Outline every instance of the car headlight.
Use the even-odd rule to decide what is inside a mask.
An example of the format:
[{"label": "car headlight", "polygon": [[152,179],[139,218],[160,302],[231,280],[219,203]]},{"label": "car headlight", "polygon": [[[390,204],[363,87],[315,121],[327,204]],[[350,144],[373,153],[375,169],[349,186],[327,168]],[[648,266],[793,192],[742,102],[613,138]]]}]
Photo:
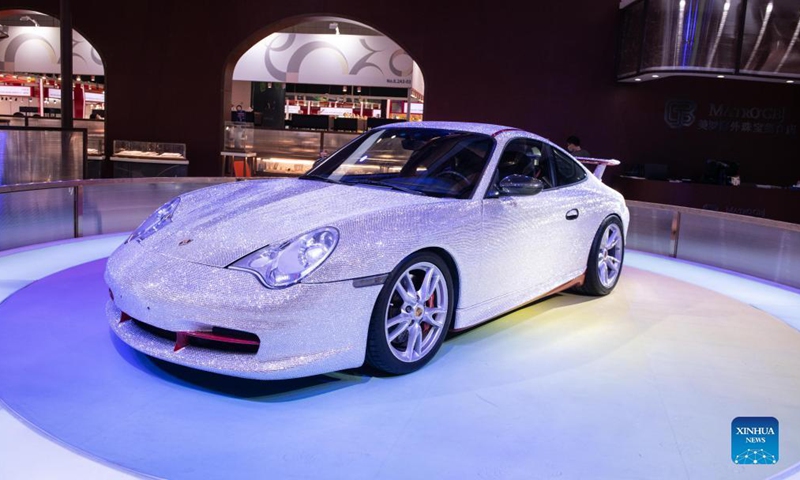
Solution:
[{"label": "car headlight", "polygon": [[320,266],[330,255],[338,244],[339,231],[332,227],[324,227],[304,234],[277,245],[269,245],[231,264],[229,268],[254,273],[267,288],[282,288],[296,284]]},{"label": "car headlight", "polygon": [[171,222],[175,211],[180,203],[180,197],[176,197],[160,207],[145,220],[128,238],[125,243],[135,240],[140,242],[160,230]]}]

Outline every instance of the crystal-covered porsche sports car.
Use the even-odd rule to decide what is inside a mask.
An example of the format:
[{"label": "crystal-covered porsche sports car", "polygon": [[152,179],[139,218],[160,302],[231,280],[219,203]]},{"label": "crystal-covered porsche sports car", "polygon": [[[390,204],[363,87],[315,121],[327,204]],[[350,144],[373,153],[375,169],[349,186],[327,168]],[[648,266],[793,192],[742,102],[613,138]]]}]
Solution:
[{"label": "crystal-covered porsche sports car", "polygon": [[258,180],[223,184],[180,195],[154,212],[109,259],[105,276],[111,295],[106,314],[113,330],[128,345],[153,357],[196,368],[236,376],[263,379],[280,379],[324,373],[369,364],[392,375],[412,372],[434,357],[449,331],[467,329],[544,296],[568,289],[591,295],[606,295],[615,287],[621,272],[629,214],[621,195],[607,187],[565,151],[541,137],[516,129],[484,124],[423,122],[395,124],[367,131],[298,178]]}]

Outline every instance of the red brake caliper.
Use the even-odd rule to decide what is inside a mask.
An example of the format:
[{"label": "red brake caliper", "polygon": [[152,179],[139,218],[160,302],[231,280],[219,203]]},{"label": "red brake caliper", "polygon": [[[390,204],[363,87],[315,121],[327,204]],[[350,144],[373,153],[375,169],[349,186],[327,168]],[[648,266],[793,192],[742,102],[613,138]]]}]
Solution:
[{"label": "red brake caliper", "polygon": [[[435,291],[428,300],[427,303],[427,307],[432,308],[433,308],[435,300]],[[428,333],[431,328],[431,325],[427,323],[423,323],[421,327],[422,327],[422,329],[423,335]]]}]

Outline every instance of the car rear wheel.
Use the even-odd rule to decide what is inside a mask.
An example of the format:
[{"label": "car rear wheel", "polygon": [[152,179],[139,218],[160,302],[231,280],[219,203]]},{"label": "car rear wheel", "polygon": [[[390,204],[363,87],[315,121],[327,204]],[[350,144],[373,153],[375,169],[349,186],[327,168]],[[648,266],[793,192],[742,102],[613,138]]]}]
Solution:
[{"label": "car rear wheel", "polygon": [[433,253],[423,252],[412,255],[399,264],[386,281],[376,302],[370,323],[366,355],[367,363],[377,369],[390,374],[406,374],[417,370],[429,362],[441,346],[451,323],[454,311],[453,284],[451,273],[442,259]]},{"label": "car rear wheel", "polygon": [[622,269],[624,258],[624,241],[622,225],[618,217],[610,216],[605,220],[596,233],[588,259],[585,281],[583,285],[575,290],[579,293],[596,296],[608,295],[616,286]]}]

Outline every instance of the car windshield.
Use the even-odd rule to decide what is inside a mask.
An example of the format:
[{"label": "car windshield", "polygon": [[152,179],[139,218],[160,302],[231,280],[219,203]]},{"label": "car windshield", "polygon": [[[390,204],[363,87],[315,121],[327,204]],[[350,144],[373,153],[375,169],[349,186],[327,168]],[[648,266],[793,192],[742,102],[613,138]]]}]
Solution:
[{"label": "car windshield", "polygon": [[440,197],[469,198],[479,181],[495,143],[491,137],[481,134],[441,129],[413,128],[390,128],[370,131],[364,134],[321,162],[301,178],[312,179],[345,184],[370,185],[413,193]]}]

